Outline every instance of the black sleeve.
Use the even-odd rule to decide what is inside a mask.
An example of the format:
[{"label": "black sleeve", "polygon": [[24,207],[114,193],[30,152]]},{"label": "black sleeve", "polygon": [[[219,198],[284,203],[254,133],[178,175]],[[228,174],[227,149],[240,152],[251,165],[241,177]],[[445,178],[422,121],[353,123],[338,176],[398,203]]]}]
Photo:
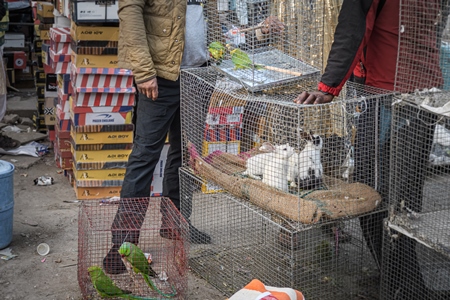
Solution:
[{"label": "black sleeve", "polygon": [[338,19],[338,24],[335,31],[334,38],[325,70],[321,80],[322,86],[320,89],[329,92],[335,95],[339,93],[340,90],[351,74],[362,52],[364,38],[366,34],[367,22],[374,21],[379,1],[377,0],[344,0],[342,6]]}]

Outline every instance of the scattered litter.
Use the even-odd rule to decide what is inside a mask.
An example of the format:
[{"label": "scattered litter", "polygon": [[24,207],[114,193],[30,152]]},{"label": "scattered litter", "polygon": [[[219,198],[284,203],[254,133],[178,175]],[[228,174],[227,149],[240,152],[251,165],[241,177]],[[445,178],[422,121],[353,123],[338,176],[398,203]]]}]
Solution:
[{"label": "scattered litter", "polygon": [[11,253],[12,249],[8,247],[9,248],[6,248],[2,250],[0,250],[0,258],[7,261],[15,257],[17,257],[18,256]]},{"label": "scattered litter", "polygon": [[79,200],[63,200],[63,202],[68,203],[77,203],[82,201]]},{"label": "scattered litter", "polygon": [[61,268],[69,267],[73,266],[77,266],[79,264],[75,263],[74,264],[64,265],[61,266]]},{"label": "scattered litter", "polygon": [[41,176],[33,180],[35,185],[44,186],[52,185],[54,181],[54,179],[52,177],[48,176]]},{"label": "scattered litter", "polygon": [[43,258],[41,261],[43,264],[46,260],[46,258]]},{"label": "scattered litter", "polygon": [[10,159],[10,161],[14,163],[19,161],[15,159]]},{"label": "scattered litter", "polygon": [[103,199],[99,201],[100,205],[116,204],[120,201],[120,197],[116,196],[106,199]]},{"label": "scattered litter", "polygon": [[37,246],[37,251],[39,255],[43,256],[47,255],[50,251],[50,249],[49,245],[45,243],[42,243]]},{"label": "scattered litter", "polygon": [[169,279],[167,273],[164,271],[162,271],[158,276],[161,281],[167,281]]},{"label": "scattered litter", "polygon": [[13,149],[8,150],[0,148],[0,154],[19,155],[29,155],[35,157],[39,157],[44,155],[49,152],[48,147],[44,145],[34,141],[31,142]]},{"label": "scattered litter", "polygon": [[58,169],[57,174],[61,174],[65,171],[63,170],[59,170]]},{"label": "scattered litter", "polygon": [[7,126],[3,128],[2,127],[2,131],[7,132],[12,132],[19,133],[23,131],[25,131],[16,126]]},{"label": "scattered litter", "polygon": [[55,260],[55,263],[61,263],[62,261],[62,259],[58,258],[60,259]]},{"label": "scattered litter", "polygon": [[21,174],[20,175],[20,176],[25,177],[29,176],[28,175],[27,173],[23,173]]}]

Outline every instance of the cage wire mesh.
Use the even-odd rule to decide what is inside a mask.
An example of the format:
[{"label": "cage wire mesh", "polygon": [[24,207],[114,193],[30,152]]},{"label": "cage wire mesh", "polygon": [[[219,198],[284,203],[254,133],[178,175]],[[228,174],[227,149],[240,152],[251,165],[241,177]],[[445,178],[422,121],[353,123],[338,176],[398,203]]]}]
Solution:
[{"label": "cage wire mesh", "polygon": [[[168,295],[175,294],[171,299],[187,299],[187,253],[189,246],[187,239],[187,223],[169,199],[165,198],[135,198],[131,199],[91,201],[84,201],[80,208],[78,226],[78,281],[84,299],[103,299],[103,297],[120,299],[120,291],[114,288],[113,284],[130,295],[154,299],[168,299]],[[123,265],[121,257],[118,251],[123,242],[129,242],[135,244],[131,247],[137,247],[144,253],[145,257],[136,256],[134,260],[127,259],[141,270],[146,270],[149,263],[148,273],[150,279],[159,291],[151,288],[151,284],[146,282],[143,276],[130,269],[128,265]],[[107,283],[110,279],[114,283]]]},{"label": "cage wire mesh", "polygon": [[[391,299],[397,293],[409,295],[420,295],[422,299],[441,299],[440,295],[445,292],[447,297],[450,295],[449,262],[450,237],[449,233],[450,199],[449,191],[450,181],[450,110],[448,106],[450,102],[450,91],[423,91],[410,94],[402,94],[393,107],[391,154],[390,214],[388,219],[384,249],[382,299]],[[418,244],[422,244],[420,252]]]},{"label": "cage wire mesh", "polygon": [[337,227],[329,226],[299,225],[295,228],[288,226],[279,216],[225,192],[212,194],[201,193],[203,181],[188,169],[181,169],[180,176],[183,198],[192,197],[192,213],[190,220],[198,229],[212,236],[212,243],[207,245],[191,245],[189,264],[192,270],[205,279],[226,295],[230,296],[253,279],[257,278],[268,285],[295,288],[302,292],[306,299],[349,299],[349,297],[364,297],[368,299],[377,299],[379,285],[375,279],[378,271],[363,238],[358,218],[339,221],[339,230],[345,230],[346,237],[334,235]]},{"label": "cage wire mesh", "polygon": [[332,34],[337,23],[337,15],[343,0],[315,0],[287,1],[273,0],[269,1],[261,0],[215,0],[207,2],[205,9],[208,19],[208,34],[207,43],[218,69],[245,86],[252,91],[257,91],[276,84],[291,82],[312,74],[318,74],[322,69],[332,43]]},{"label": "cage wire mesh", "polygon": [[[306,106],[292,103],[300,91],[313,89],[318,85],[316,76],[304,78],[294,84],[268,88],[254,93],[213,67],[182,70],[181,81],[181,117],[184,147],[181,193],[183,198],[181,210],[193,212],[192,222],[194,226],[211,234],[213,244],[199,247],[202,253],[198,256],[196,251],[191,251],[191,267],[225,293],[229,294],[245,285],[245,276],[233,283],[225,282],[216,269],[233,269],[244,257],[265,262],[255,265],[250,274],[260,279],[266,277],[268,285],[296,287],[306,294],[307,299],[335,299],[337,291],[343,296],[370,293],[379,282],[372,279],[381,264],[382,220],[387,215],[385,202],[389,180],[389,122],[392,94],[382,90],[349,83],[335,102],[322,105]],[[322,246],[331,254],[323,263],[327,272],[309,265],[315,259]],[[340,278],[353,266],[352,277],[362,279],[357,282],[341,282]],[[203,257],[208,255],[208,264],[202,266]],[[238,207],[228,211],[221,205]],[[222,220],[236,220],[217,225]],[[229,243],[230,248],[223,248],[222,243]],[[273,270],[279,270],[291,275],[283,275]],[[352,263],[346,257],[356,257]],[[285,259],[287,263],[281,264],[279,259]],[[240,216],[254,214],[252,218]],[[368,250],[364,236],[370,245]],[[234,244],[243,246],[235,249]]]},{"label": "cage wire mesh", "polygon": [[389,200],[389,215],[386,221],[383,251],[381,299],[403,299],[413,297],[423,299],[448,299],[450,292],[448,247],[449,243],[449,199],[448,189],[450,177],[449,152],[450,148],[449,111],[450,96],[448,91],[450,86],[449,28],[448,24],[449,4],[447,0],[428,1],[400,0],[399,48],[395,84],[395,89],[403,94],[395,98],[392,110]]}]

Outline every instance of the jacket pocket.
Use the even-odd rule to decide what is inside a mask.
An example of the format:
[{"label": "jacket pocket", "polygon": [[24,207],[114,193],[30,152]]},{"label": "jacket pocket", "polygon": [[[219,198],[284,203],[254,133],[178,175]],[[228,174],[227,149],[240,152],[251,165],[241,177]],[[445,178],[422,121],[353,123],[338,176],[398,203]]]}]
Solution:
[{"label": "jacket pocket", "polygon": [[169,52],[170,39],[172,31],[172,19],[170,18],[152,15],[147,17],[146,27],[147,35],[147,41],[152,58],[154,62],[164,64],[168,56]]}]

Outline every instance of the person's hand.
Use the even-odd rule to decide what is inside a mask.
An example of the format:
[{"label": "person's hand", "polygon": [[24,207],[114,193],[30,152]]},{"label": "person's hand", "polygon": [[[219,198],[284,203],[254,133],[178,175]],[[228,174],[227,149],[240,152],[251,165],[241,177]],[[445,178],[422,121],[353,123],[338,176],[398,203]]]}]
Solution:
[{"label": "person's hand", "polygon": [[274,33],[279,33],[283,31],[285,27],[285,25],[275,16],[269,16],[269,17],[265,19],[262,23],[261,33],[263,34]]},{"label": "person's hand", "polygon": [[158,90],[157,79],[156,77],[152,79],[144,82],[142,83],[137,84],[138,91],[154,101],[157,99],[158,95]]},{"label": "person's hand", "polygon": [[319,91],[315,92],[307,93],[309,92],[304,91],[295,99],[294,100],[295,103],[300,104],[317,104],[328,103],[332,101],[333,100],[334,96],[330,94],[325,94]]}]

